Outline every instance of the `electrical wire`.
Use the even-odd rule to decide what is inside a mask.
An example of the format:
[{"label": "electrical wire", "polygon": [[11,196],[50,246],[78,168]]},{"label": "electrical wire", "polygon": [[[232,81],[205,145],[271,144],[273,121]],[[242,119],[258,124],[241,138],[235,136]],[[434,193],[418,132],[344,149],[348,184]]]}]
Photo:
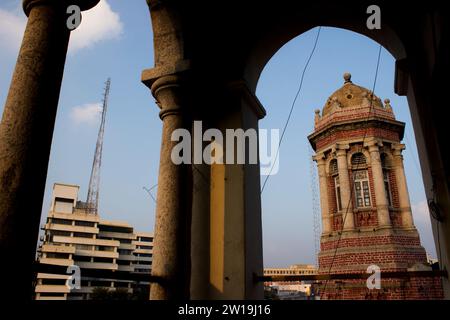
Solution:
[{"label": "electrical wire", "polygon": [[303,69],[301,76],[300,82],[295,96],[292,102],[288,116],[284,126],[282,132],[278,146],[276,152],[275,159],[272,165],[268,174],[265,179],[261,190],[261,194],[262,194],[274,167],[279,155],[279,151],[289,123],[297,100],[303,85],[304,76],[311,60],[315,52],[322,27],[319,25],[315,39],[314,44],[306,63]]}]

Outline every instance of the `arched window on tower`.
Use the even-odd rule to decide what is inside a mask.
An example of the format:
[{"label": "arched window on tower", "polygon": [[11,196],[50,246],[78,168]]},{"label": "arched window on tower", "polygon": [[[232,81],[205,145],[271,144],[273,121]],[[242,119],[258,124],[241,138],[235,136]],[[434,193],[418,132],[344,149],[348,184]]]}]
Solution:
[{"label": "arched window on tower", "polygon": [[366,158],[362,152],[358,152],[352,155],[351,161],[353,173],[353,179],[355,199],[355,204],[357,208],[371,207],[370,187],[367,168],[367,163]]},{"label": "arched window on tower", "polygon": [[390,162],[388,157],[384,152],[380,155],[383,172],[383,177],[386,194],[388,204],[391,208],[392,204],[392,191],[389,176],[390,178],[390,169],[391,167]]},{"label": "arched window on tower", "polygon": [[352,154],[351,162],[352,166],[357,166],[358,168],[362,168],[366,166],[366,158],[363,153],[359,152]]},{"label": "arched window on tower", "polygon": [[329,168],[330,175],[334,182],[335,195],[336,199],[336,206],[338,211],[341,211],[342,209],[341,192],[339,179],[337,161],[338,160],[334,159],[330,161]]}]

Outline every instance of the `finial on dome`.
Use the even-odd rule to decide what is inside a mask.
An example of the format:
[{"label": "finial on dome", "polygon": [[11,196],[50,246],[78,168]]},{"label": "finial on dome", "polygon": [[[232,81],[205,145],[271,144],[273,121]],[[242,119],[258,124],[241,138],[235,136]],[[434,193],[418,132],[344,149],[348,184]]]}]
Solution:
[{"label": "finial on dome", "polygon": [[390,103],[390,99],[387,99],[387,97],[384,101],[386,110],[391,111],[392,111],[392,107]]},{"label": "finial on dome", "polygon": [[320,109],[316,109],[315,112],[315,114],[314,121],[316,127],[321,118],[320,113]]},{"label": "finial on dome", "polygon": [[351,80],[351,74],[349,72],[345,72],[347,73],[344,73],[343,77],[345,81],[345,83],[349,83],[353,82]]}]

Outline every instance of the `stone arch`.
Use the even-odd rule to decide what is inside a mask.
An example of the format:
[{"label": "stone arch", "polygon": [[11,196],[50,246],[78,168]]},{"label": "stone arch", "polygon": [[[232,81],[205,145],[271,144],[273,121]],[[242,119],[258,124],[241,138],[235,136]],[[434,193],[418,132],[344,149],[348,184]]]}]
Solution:
[{"label": "stone arch", "polygon": [[[334,23],[326,22],[327,18],[321,19],[317,19],[314,24],[295,24],[293,19],[302,19],[294,15],[285,20],[279,30],[287,30],[283,28],[289,28],[289,32],[281,33],[271,33],[265,38],[258,42],[249,54],[248,63],[244,72],[244,76],[251,88],[256,88],[256,84],[264,67],[274,54],[284,45],[294,38],[318,26],[331,26],[348,30],[367,36],[384,47],[398,60],[405,58],[406,54],[404,46],[397,34],[388,24],[385,29],[379,33],[370,32],[357,18],[358,13],[351,17],[346,14],[343,14],[346,18],[342,20],[336,20]],[[334,13],[338,15],[341,13]]]},{"label": "stone arch", "polygon": [[328,176],[334,175],[338,173],[337,160],[335,157],[331,157],[326,163],[326,172]]},{"label": "stone arch", "polygon": [[[445,75],[450,69],[441,69],[436,73],[431,72],[438,63],[429,57],[427,51],[434,39],[432,23],[438,23],[440,32],[445,33],[444,21],[422,11],[407,7],[397,8],[392,4],[383,4],[383,26],[381,30],[368,30],[365,25],[365,9],[372,3],[364,2],[347,7],[340,4],[323,1],[301,4],[286,3],[268,8],[252,2],[242,6],[238,12],[232,8],[224,8],[220,15],[227,16],[233,13],[234,23],[225,30],[216,27],[230,24],[216,16],[206,17],[199,23],[193,21],[196,10],[201,9],[189,1],[180,2],[173,6],[163,1],[149,1],[155,4],[154,8],[163,5],[165,9],[158,9],[173,25],[172,29],[162,30],[158,22],[153,24],[154,32],[161,35],[160,46],[166,45],[169,49],[161,47],[155,48],[155,56],[169,56],[170,51],[174,50],[177,59],[166,58],[155,61],[155,69],[144,78],[156,78],[171,72],[191,72],[194,76],[190,83],[201,80],[196,86],[202,88],[200,95],[193,91],[189,94],[199,100],[220,100],[222,92],[227,92],[229,82],[241,81],[246,97],[258,101],[254,95],[259,77],[266,64],[279,48],[295,37],[319,25],[337,27],[360,33],[369,37],[384,46],[396,58],[396,71],[395,90],[397,94],[407,95],[416,134],[419,151],[426,160],[421,160],[428,197],[434,198],[430,193],[432,172],[440,172],[441,167],[448,167],[450,172],[450,155],[438,142],[445,146],[446,125],[443,121],[440,128],[431,125],[439,118],[440,109],[438,101],[444,98]],[[446,208],[450,210],[450,193],[447,178],[443,172],[438,180],[440,184],[438,197]],[[444,265],[450,265],[450,224],[438,226],[443,230],[448,254],[444,255]],[[407,16],[417,22],[413,32],[399,21],[398,16]],[[446,57],[450,56],[447,43],[439,56],[444,66],[448,65]],[[447,280],[447,292],[450,297],[450,285]],[[224,121],[219,118],[216,124],[223,125]],[[220,108],[216,108],[219,115],[224,115]],[[156,12],[152,16],[152,21],[156,21]],[[213,75],[208,72],[211,68],[215,71]],[[175,43],[167,45],[165,41],[172,41]],[[170,13],[174,9],[179,15]],[[430,83],[437,84],[431,89]],[[212,80],[207,83],[201,79]]]},{"label": "stone arch", "polygon": [[350,164],[353,166],[364,166],[368,165],[366,156],[361,152],[358,151],[353,153],[350,158]]},{"label": "stone arch", "polygon": [[371,165],[371,158],[369,153],[367,149],[365,148],[361,148],[360,150],[356,150],[351,152],[348,152],[347,157],[347,163],[349,168],[351,168],[353,166],[352,159],[356,154],[361,153],[365,158],[365,164],[364,166],[366,167]]}]

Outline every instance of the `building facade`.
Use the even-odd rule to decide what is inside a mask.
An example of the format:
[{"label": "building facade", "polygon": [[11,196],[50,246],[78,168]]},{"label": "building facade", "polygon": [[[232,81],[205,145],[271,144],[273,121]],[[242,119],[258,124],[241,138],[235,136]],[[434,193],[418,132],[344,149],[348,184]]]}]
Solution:
[{"label": "building facade", "polygon": [[145,286],[149,287],[149,282],[139,282],[128,280],[97,278],[83,276],[83,270],[90,269],[120,271],[132,273],[139,273],[150,274],[153,250],[153,234],[146,232],[135,232],[133,227],[124,222],[101,220],[99,215],[88,213],[85,204],[78,200],[79,186],[55,183],[53,189],[51,206],[44,229],[44,234],[38,250],[38,263],[62,266],[79,266],[81,273],[81,288],[72,290],[68,284],[70,274],[38,273],[37,276],[35,290],[37,300],[90,299],[94,288],[99,287],[115,290],[121,287],[131,294]]},{"label": "building facade", "polygon": [[[419,235],[414,225],[403,162],[402,152],[406,146],[400,142],[403,138],[405,123],[396,120],[389,99],[382,101],[369,90],[352,83],[350,74],[346,73],[344,77],[344,85],[330,96],[322,110],[316,110],[314,131],[308,138],[315,152],[314,159],[317,163],[320,189],[320,199],[322,219],[321,249],[319,255],[319,274],[348,273],[365,273],[369,266],[374,265],[385,271],[399,271],[403,272],[429,269],[426,253],[420,242]],[[381,290],[370,290],[363,280],[325,281],[320,293],[322,299],[433,299],[442,298],[443,294],[440,278],[381,279]]]},{"label": "building facade", "polygon": [[[273,296],[280,300],[297,300],[314,299],[313,289],[312,287],[315,281],[272,281],[264,283],[264,288],[266,292],[270,292],[272,296]],[[290,265],[288,268],[264,268],[264,276],[290,276],[299,275],[303,276],[310,275],[316,275],[318,271],[316,265],[302,264]]]}]

